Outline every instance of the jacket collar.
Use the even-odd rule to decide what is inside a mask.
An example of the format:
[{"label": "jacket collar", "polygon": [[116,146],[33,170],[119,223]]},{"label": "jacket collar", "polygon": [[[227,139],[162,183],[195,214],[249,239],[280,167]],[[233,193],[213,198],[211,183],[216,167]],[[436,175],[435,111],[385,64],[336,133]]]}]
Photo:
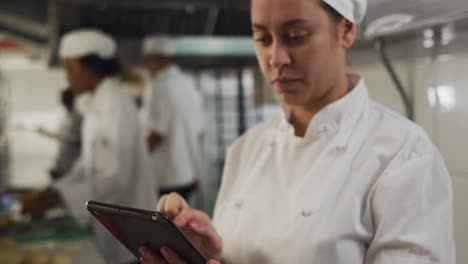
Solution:
[{"label": "jacket collar", "polygon": [[107,104],[104,103],[108,100],[112,100],[109,97],[109,93],[111,93],[113,89],[115,89],[119,86],[119,82],[118,78],[113,77],[109,77],[102,80],[96,89],[93,95],[92,94],[92,99],[90,107],[90,110],[97,111]]},{"label": "jacket collar", "polygon": [[170,75],[177,73],[178,73],[181,71],[179,67],[175,64],[170,64],[159,72],[153,79],[158,80],[162,78],[166,78]]},{"label": "jacket collar", "polygon": [[[328,105],[317,113],[309,124],[304,139],[308,139],[317,138],[320,134],[337,132],[339,129],[340,131],[341,140],[343,145],[346,145],[352,132],[353,123],[355,124],[363,112],[368,100],[367,86],[362,78],[358,77],[359,78],[354,88],[343,97],[336,101]],[[289,122],[291,113],[289,108],[283,104],[282,108],[281,129],[286,131],[294,135],[294,130],[292,126]]]}]

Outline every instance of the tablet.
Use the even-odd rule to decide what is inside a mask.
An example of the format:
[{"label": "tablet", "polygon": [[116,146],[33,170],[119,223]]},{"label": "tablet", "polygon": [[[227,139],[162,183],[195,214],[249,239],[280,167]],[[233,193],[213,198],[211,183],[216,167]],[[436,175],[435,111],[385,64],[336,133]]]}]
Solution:
[{"label": "tablet", "polygon": [[128,249],[139,259],[141,255],[138,250],[142,246],[152,250],[156,254],[162,256],[159,251],[163,247],[167,247],[171,249],[180,256],[191,263],[198,264],[204,264],[208,261],[196,248],[184,234],[175,225],[168,216],[158,212],[132,208],[92,201],[88,201],[86,205],[89,212],[107,229]]}]

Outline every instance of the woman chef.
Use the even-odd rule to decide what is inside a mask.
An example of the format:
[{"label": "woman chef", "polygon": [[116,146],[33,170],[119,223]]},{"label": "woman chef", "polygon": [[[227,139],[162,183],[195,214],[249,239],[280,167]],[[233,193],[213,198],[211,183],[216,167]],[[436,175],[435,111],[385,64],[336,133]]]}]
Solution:
[{"label": "woman chef", "polygon": [[[171,215],[178,226],[185,229],[192,240],[207,257],[226,263],[253,263],[388,264],[399,263],[426,264],[432,263],[455,264],[454,253],[451,180],[440,154],[421,128],[369,98],[365,81],[358,75],[346,72],[346,50],[352,47],[356,37],[356,25],[364,18],[367,0],[251,0],[251,16],[258,61],[264,76],[280,99],[283,106],[281,114],[253,128],[230,147],[212,224],[206,215],[189,207],[177,194],[163,196],[159,202],[158,209]],[[168,263],[190,263],[190,260],[182,260],[166,247],[160,250]],[[154,253],[142,247],[143,263],[159,263]]]},{"label": "woman chef", "polygon": [[[111,37],[99,31],[93,30],[78,30],[66,34],[61,40],[59,54],[66,71],[68,80],[78,96],[78,107],[83,112],[84,118],[82,126],[82,154],[70,173],[56,183],[48,190],[37,194],[35,199],[26,200],[24,206],[26,212],[39,213],[63,200],[73,216],[82,224],[89,222],[91,216],[86,209],[86,200],[92,200],[141,208],[151,208],[156,201],[154,177],[147,173],[145,152],[143,138],[139,129],[136,106],[132,100],[122,88],[118,78],[120,67],[115,59],[116,43]],[[135,260],[133,256],[97,222],[93,222],[93,230],[98,247],[108,263],[128,263]]]}]

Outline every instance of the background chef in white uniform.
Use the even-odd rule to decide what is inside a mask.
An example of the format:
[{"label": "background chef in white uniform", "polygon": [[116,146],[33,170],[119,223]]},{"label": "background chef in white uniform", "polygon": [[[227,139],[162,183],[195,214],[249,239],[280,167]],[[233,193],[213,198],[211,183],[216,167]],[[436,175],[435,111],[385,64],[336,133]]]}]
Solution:
[{"label": "background chef in white uniform", "polygon": [[143,51],[145,62],[150,78],[145,89],[143,99],[143,108],[141,112],[141,117],[146,136],[148,150],[154,156],[155,174],[158,179],[161,195],[173,192],[180,193],[186,200],[199,186],[200,174],[202,169],[203,155],[203,140],[204,134],[202,100],[201,95],[197,89],[194,80],[180,69],[173,60],[176,50],[175,40],[171,37],[158,35],[146,37],[143,41]]},{"label": "background chef in white uniform", "polygon": [[[156,181],[148,172],[149,163],[140,131],[136,106],[128,94],[124,91],[118,78],[120,68],[115,58],[116,43],[111,37],[104,33],[96,30],[77,30],[67,34],[61,39],[59,54],[66,71],[68,80],[75,93],[79,95],[77,104],[84,117],[82,128],[82,154],[70,173],[56,183],[49,189],[35,195],[29,195],[29,199],[25,199],[25,212],[39,213],[63,200],[73,217],[83,224],[91,222],[91,216],[86,209],[86,201],[91,200],[149,209],[156,201]],[[107,263],[129,263],[137,260],[114,237],[93,219],[93,231],[97,246]]]},{"label": "background chef in white uniform", "polygon": [[[158,209],[171,215],[178,226],[185,229],[190,237],[208,257],[230,263],[281,263],[386,264],[401,263],[424,264],[429,263],[454,264],[453,218],[451,180],[440,154],[420,127],[370,99],[365,82],[359,75],[346,72],[346,50],[352,47],[356,37],[356,25],[364,18],[367,0],[251,0],[251,16],[258,61],[264,76],[280,99],[283,106],[281,114],[256,126],[230,146],[212,225],[206,215],[187,206],[180,196],[173,194],[161,198]],[[185,263],[166,248],[162,252],[168,263]],[[142,248],[145,263],[158,263],[153,254]]]}]

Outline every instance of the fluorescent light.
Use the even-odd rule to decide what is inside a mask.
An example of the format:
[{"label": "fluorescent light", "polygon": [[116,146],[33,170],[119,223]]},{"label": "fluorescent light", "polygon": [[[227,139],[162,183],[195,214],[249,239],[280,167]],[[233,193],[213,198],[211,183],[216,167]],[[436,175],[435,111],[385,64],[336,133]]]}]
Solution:
[{"label": "fluorescent light", "polygon": [[434,30],[430,28],[429,29],[425,29],[423,35],[424,33],[424,38],[431,38],[431,40],[434,36]]},{"label": "fluorescent light", "polygon": [[434,38],[435,34],[433,29],[431,28],[427,28],[429,29],[425,29],[423,33],[423,43],[422,43],[424,48],[428,49],[434,47],[435,43]]},{"label": "fluorescent light", "polygon": [[427,95],[429,103],[432,108],[436,107],[437,103],[439,105],[442,112],[448,112],[454,109],[456,105],[456,95],[455,90],[453,86],[445,85],[441,85],[436,88],[432,87],[430,87],[427,91]]},{"label": "fluorescent light", "polygon": [[371,37],[376,37],[384,34],[393,32],[408,24],[414,20],[414,16],[409,14],[389,14],[391,15],[386,15],[375,20],[370,23],[365,32],[365,35],[370,38]]},{"label": "fluorescent light", "polygon": [[437,102],[437,98],[436,91],[434,87],[429,87],[429,89],[427,91],[427,95],[430,107],[433,108],[436,106]]},{"label": "fluorescent light", "polygon": [[433,39],[431,38],[429,39],[424,39],[423,42],[423,47],[427,49],[430,48],[432,48],[434,45],[435,44]]},{"label": "fluorescent light", "polygon": [[441,28],[441,44],[443,45],[447,45],[451,43],[456,37],[456,35],[455,30],[453,24],[449,24]]},{"label": "fluorescent light", "polygon": [[444,112],[448,112],[454,109],[456,105],[456,98],[455,91],[454,87],[450,86],[445,86],[443,85],[438,87],[437,91],[437,95],[440,106],[442,111]]}]

